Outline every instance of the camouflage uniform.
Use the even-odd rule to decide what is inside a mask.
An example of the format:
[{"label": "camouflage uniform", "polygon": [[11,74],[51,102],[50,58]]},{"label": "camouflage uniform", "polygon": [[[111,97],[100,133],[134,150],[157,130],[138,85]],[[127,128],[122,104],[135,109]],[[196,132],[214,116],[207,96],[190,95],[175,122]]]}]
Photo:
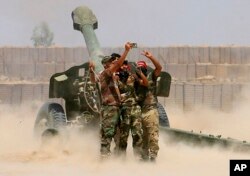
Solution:
[{"label": "camouflage uniform", "polygon": [[137,102],[137,98],[135,90],[135,82],[136,80],[134,75],[130,74],[127,79],[125,83],[121,81],[119,81],[119,89],[122,96],[121,120],[120,123],[119,129],[120,131],[119,150],[120,153],[125,153],[126,151],[128,138],[130,130],[131,130],[132,140],[133,140],[132,145],[134,150],[134,154],[138,156],[139,155],[141,155],[142,140],[142,136],[141,115],[141,108],[138,104]]},{"label": "camouflage uniform", "polygon": [[117,125],[119,118],[120,111],[119,109],[120,101],[119,96],[116,90],[116,85],[114,79],[113,81],[112,73],[107,69],[100,74],[101,93],[102,97],[101,122],[101,128],[100,132],[101,138],[101,147],[100,151],[102,156],[108,156],[110,153],[110,147],[113,136],[114,137],[115,133],[115,129]]},{"label": "camouflage uniform", "polygon": [[150,159],[154,160],[157,156],[159,149],[158,141],[159,139],[159,116],[157,108],[156,84],[156,79],[157,79],[154,75],[153,77],[154,72],[150,72],[147,77],[148,78],[148,82],[149,84],[147,88],[143,87],[144,88],[140,87],[138,90],[139,97],[143,98],[142,99],[140,103],[142,110],[142,118],[143,138],[143,144],[142,148],[143,152],[143,158],[146,159]]}]

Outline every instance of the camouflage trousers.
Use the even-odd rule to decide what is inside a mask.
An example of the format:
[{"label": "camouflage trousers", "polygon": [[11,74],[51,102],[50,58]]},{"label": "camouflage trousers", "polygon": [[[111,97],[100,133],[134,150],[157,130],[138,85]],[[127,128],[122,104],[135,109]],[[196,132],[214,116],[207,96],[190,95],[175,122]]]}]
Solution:
[{"label": "camouflage trousers", "polygon": [[159,114],[157,109],[158,108],[153,106],[149,106],[142,109],[142,119],[143,137],[143,144],[142,148],[143,152],[143,158],[146,159],[152,158],[152,159],[156,158],[159,150],[159,144],[158,146],[159,136]]},{"label": "camouflage trousers", "polygon": [[100,129],[101,145],[100,151],[103,156],[109,155],[111,153],[110,150],[112,140],[115,134],[115,130],[119,119],[120,114],[120,110],[118,106],[104,106],[103,105],[101,114],[102,113],[100,125]]},{"label": "camouflage trousers", "polygon": [[141,108],[139,105],[135,105],[133,106],[123,106],[121,112],[121,119],[119,127],[119,154],[125,154],[127,147],[128,143],[128,139],[130,131],[131,131],[132,139],[132,147],[133,145],[134,154],[137,156],[141,156],[142,148],[142,133],[141,114]]}]

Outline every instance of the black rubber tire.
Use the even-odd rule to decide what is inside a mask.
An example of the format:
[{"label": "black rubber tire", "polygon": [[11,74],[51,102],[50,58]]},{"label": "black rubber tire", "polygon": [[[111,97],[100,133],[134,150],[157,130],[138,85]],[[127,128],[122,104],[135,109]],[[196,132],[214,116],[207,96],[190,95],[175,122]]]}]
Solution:
[{"label": "black rubber tire", "polygon": [[36,118],[34,126],[34,131],[36,135],[41,136],[43,132],[49,129],[54,129],[59,131],[64,128],[66,127],[67,122],[64,110],[62,106],[60,104],[56,103],[52,103],[48,102],[49,103],[45,103],[40,109]]},{"label": "black rubber tire", "polygon": [[168,117],[166,112],[163,106],[159,103],[157,103],[157,105],[159,116],[159,122],[160,126],[165,127],[170,127],[170,125]]}]

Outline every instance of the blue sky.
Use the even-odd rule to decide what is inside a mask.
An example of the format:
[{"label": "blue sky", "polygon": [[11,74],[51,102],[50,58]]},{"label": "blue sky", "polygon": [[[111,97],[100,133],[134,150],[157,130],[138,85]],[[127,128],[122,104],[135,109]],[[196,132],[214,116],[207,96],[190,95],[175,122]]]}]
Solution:
[{"label": "blue sky", "polygon": [[99,28],[95,31],[102,47],[111,47],[122,46],[127,41],[137,42],[141,46],[149,46],[190,45],[211,45],[215,46],[222,45],[250,45],[250,0],[151,0],[69,0],[1,0],[0,13],[0,46],[32,46],[32,42],[30,39],[34,27],[43,21],[47,22],[54,34],[54,44],[62,46],[85,46],[84,39],[80,32],[73,30],[72,24],[71,13],[77,6],[85,5],[92,9],[98,20]]}]

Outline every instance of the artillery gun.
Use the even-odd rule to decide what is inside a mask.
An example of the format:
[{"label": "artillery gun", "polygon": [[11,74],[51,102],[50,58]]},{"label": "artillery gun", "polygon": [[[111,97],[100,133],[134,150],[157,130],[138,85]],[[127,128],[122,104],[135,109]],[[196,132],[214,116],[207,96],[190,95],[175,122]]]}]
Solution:
[{"label": "artillery gun", "polygon": [[[81,65],[72,67],[66,71],[52,75],[50,79],[49,90],[49,98],[63,98],[65,103],[65,111],[61,104],[52,102],[45,103],[40,109],[36,118],[34,129],[35,133],[41,136],[51,134],[56,134],[68,126],[89,127],[97,127],[100,116],[100,95],[98,86],[90,81],[89,70],[89,63],[85,63]],[[166,134],[174,141],[184,142],[194,144],[197,146],[209,146],[218,145],[224,147],[232,148],[246,151],[246,150],[250,151],[250,144],[249,142],[223,138],[220,136],[207,135],[180,130],[178,129],[170,128],[168,117],[163,106],[158,102],[158,110],[160,115],[159,119],[161,132]],[[90,58],[95,64],[95,72],[98,73],[103,70],[103,67],[101,61],[104,56],[94,31],[98,25],[96,17],[90,9],[85,6],[79,6],[72,13],[73,25],[74,29],[79,31],[83,34]],[[166,72],[162,72],[157,82],[157,96],[168,97],[171,83],[171,78],[170,74]],[[133,71],[134,63],[130,63]],[[151,68],[147,69],[150,71]]]},{"label": "artillery gun", "polygon": [[[72,67],[64,72],[53,74],[50,79],[49,90],[49,98],[63,98],[65,103],[65,111],[61,104],[48,102],[43,105],[38,113],[35,123],[34,129],[39,136],[47,130],[51,131],[51,129],[58,130],[59,131],[69,125],[75,125],[85,127],[96,126],[98,123],[100,115],[100,95],[96,84],[94,84],[90,81],[89,72],[89,63],[85,63],[81,65]],[[94,31],[98,26],[96,17],[89,8],[82,6],[77,8],[72,12],[73,26],[75,30],[79,30],[83,35],[85,40],[89,55],[91,59],[95,64],[95,72],[98,73],[103,70],[103,67],[101,61],[104,56]],[[170,87],[171,79],[170,75],[164,71],[162,74],[162,79],[159,79],[158,94],[161,96],[168,96]],[[165,112],[163,106],[159,103],[159,110],[162,115],[161,124],[165,126],[169,126],[168,120]],[[132,68],[135,64],[130,63]],[[167,83],[167,85],[163,85],[163,83]],[[166,92],[166,86],[168,87]]]}]

